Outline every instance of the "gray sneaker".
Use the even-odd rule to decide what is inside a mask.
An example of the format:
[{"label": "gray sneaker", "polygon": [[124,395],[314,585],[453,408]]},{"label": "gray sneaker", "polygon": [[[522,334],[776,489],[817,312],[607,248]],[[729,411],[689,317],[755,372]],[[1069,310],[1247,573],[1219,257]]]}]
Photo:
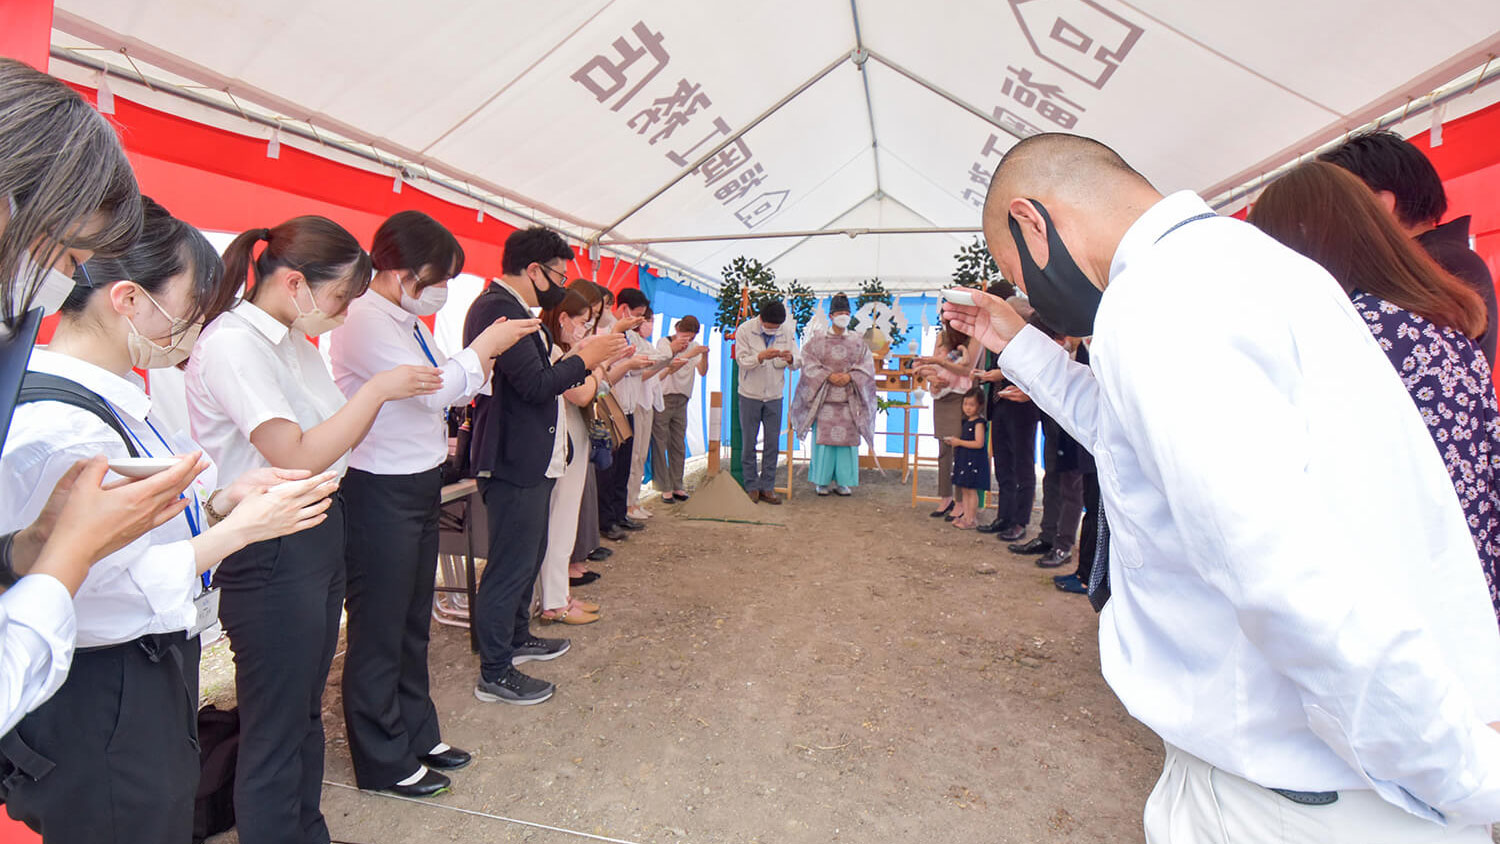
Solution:
[{"label": "gray sneaker", "polygon": [[837,485],[834,490],[838,496],[847,497],[852,495],[852,491],[849,486],[841,485]]},{"label": "gray sneaker", "polygon": [[547,661],[558,658],[567,652],[570,647],[570,639],[559,639],[532,637],[514,648],[511,662],[514,667],[533,661]]},{"label": "gray sneaker", "polygon": [[500,677],[493,681],[487,680],[481,675],[474,692],[476,698],[483,702],[501,702],[516,705],[532,705],[541,703],[549,699],[557,689],[554,684],[524,674],[510,666],[505,670]]}]

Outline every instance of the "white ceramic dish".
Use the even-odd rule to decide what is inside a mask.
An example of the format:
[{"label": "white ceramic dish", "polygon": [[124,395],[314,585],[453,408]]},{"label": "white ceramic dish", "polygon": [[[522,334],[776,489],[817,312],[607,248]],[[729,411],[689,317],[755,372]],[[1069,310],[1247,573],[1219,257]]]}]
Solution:
[{"label": "white ceramic dish", "polygon": [[973,306],[975,302],[972,291],[966,288],[956,287],[954,288],[948,288],[941,291],[942,298],[947,301],[954,304],[968,306]]},{"label": "white ceramic dish", "polygon": [[110,470],[124,477],[135,479],[146,478],[165,470],[176,464],[180,458],[176,457],[146,457],[142,458],[123,458],[111,459],[108,463]]}]

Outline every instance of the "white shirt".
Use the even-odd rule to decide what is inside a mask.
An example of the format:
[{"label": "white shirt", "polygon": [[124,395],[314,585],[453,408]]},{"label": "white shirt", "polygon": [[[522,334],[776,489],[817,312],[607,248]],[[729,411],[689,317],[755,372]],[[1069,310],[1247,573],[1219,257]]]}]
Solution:
[{"label": "white shirt", "polygon": [[1132,714],[1173,745],[1261,786],[1298,790],[1374,789],[1387,801],[1421,816],[1465,825],[1500,821],[1500,734],[1485,725],[1500,718],[1500,636],[1472,539],[1442,460],[1404,387],[1343,291],[1323,269],[1239,220],[1213,217],[1167,233],[1176,223],[1210,210],[1195,194],[1183,191],[1161,200],[1130,227],[1117,249],[1096,322],[1090,371],[1033,328],[1024,329],[999,356],[1003,371],[1094,454],[1111,535],[1109,566],[1113,595],[1099,620],[1102,673]]},{"label": "white shirt", "polygon": [[465,348],[450,358],[445,356],[424,324],[415,316],[372,290],[351,302],[345,323],[330,333],[330,354],[334,379],[345,397],[351,397],[374,375],[401,365],[433,366],[442,370],[443,386],[437,393],[384,403],[366,437],[353,450],[348,461],[351,467],[376,474],[407,475],[428,471],[447,461],[449,437],[442,410],[470,402],[487,380],[476,352]]},{"label": "white shirt", "polygon": [[66,588],[55,578],[45,575],[27,575],[0,596],[0,735],[8,733],[22,717],[49,699],[66,679],[73,652],[76,627],[74,608]]},{"label": "white shirt", "polygon": [[[94,647],[126,643],[147,634],[185,631],[197,620],[193,600],[201,590],[188,515],[178,516],[93,565],[73,599],[77,620],[77,646]],[[89,411],[57,402],[36,402],[17,406],[0,460],[0,533],[21,529],[36,519],[61,476],[76,462],[102,453],[111,458],[129,456],[125,443],[113,429]],[[133,436],[141,457],[179,455],[196,450],[194,443],[153,418],[150,397],[134,382],[71,356],[35,349],[28,368],[70,379],[102,397]],[[212,467],[194,481],[191,492],[206,501],[218,478]],[[193,507],[193,517],[204,527],[201,507]],[[105,483],[121,479],[110,473]]]},{"label": "white shirt", "polygon": [[[766,342],[759,317],[752,317],[737,327],[734,338],[737,362],[740,368],[738,392],[740,396],[754,400],[773,401],[784,397],[784,369],[796,369],[800,367],[800,353],[796,346],[794,330],[789,319],[781,325],[770,344]],[[779,358],[765,361],[758,360],[758,355],[768,347],[793,352],[793,361],[789,363]]]},{"label": "white shirt", "polygon": [[[241,301],[206,327],[194,347],[186,372],[188,405],[194,439],[214,458],[225,478],[235,479],[247,471],[272,465],[250,442],[250,433],[271,419],[289,419],[306,431],[327,420],[346,403],[316,347],[303,335],[295,332],[249,301]],[[346,453],[329,468],[341,476],[349,464]]]},{"label": "white shirt", "polygon": [[[659,370],[649,368],[632,373],[640,385],[636,412],[644,411],[653,412],[664,409],[663,394],[663,381],[659,374]],[[637,356],[650,360],[654,366],[670,360],[671,356],[669,351],[663,355],[652,342],[635,331],[629,331],[627,337]]]},{"label": "white shirt", "polygon": [[[668,373],[661,378],[662,389],[663,395],[680,395],[688,397],[692,396],[697,377],[697,367],[698,359],[695,357],[675,372]],[[671,337],[663,337],[657,340],[656,347],[659,353],[669,357],[673,355],[670,344]]]}]

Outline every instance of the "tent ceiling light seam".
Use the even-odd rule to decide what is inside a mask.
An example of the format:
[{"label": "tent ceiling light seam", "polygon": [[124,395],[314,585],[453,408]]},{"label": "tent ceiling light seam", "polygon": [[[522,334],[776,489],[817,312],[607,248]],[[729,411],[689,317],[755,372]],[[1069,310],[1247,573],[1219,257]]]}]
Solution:
[{"label": "tent ceiling light seam", "polygon": [[1121,5],[1154,22],[1168,31],[1234,67],[1318,109],[1337,117],[1347,117],[1347,115],[1257,71],[1240,61],[1188,34],[1159,17],[1148,12],[1128,0],[1117,0]]},{"label": "tent ceiling light seam", "polygon": [[[864,46],[857,4],[857,0],[850,0],[850,11],[856,42],[855,52],[850,57],[860,74],[869,126],[871,150],[879,148],[873,111],[873,104],[869,77],[866,66],[869,55]],[[877,194],[884,192],[879,158],[876,154],[872,159],[873,172]]]},{"label": "tent ceiling light seam", "polygon": [[[872,192],[832,218],[820,228],[827,228],[846,216],[853,212],[873,198],[877,198],[878,192]],[[768,261],[764,262],[764,266],[770,267],[787,255],[794,251],[807,242],[809,238],[803,237]]]},{"label": "tent ceiling light seam", "polygon": [[1500,65],[1496,65],[1493,72],[1486,74],[1496,56],[1492,53],[1471,86],[1461,78],[1414,101],[1410,99],[1400,110],[1394,109],[1361,126],[1349,130],[1307,151],[1260,175],[1216,196],[1209,204],[1217,211],[1231,205],[1253,193],[1265,184],[1310,157],[1332,148],[1355,134],[1388,128],[1408,119],[1417,117],[1455,99],[1475,93],[1482,87],[1500,80]]},{"label": "tent ceiling light seam", "polygon": [[[230,108],[210,98],[158,80],[156,91],[207,109],[239,118],[249,123],[282,131],[385,168],[399,167],[404,174],[409,171],[403,164],[419,165],[427,175],[426,180],[445,190],[468,197],[480,204],[537,225],[547,225],[539,216],[547,209],[513,207],[503,202],[477,195],[467,180],[436,175],[426,165],[409,162],[393,163],[384,159],[372,143],[367,151],[355,142],[346,142],[322,136],[309,120],[296,121],[282,116],[263,116],[247,112],[236,103]],[[51,58],[134,83],[145,84],[145,80],[135,80],[114,66],[78,55],[74,49],[53,47],[50,52]],[[653,263],[716,289],[719,281],[656,253],[649,253]],[[586,223],[559,215],[548,215],[586,230],[591,227]],[[494,194],[499,199],[517,201],[499,191],[492,191],[486,183],[479,182],[481,189]],[[570,239],[586,245],[587,239],[577,234],[562,232]],[[632,253],[610,248],[611,253],[628,260]],[[234,100],[228,89],[216,89],[203,86],[203,90],[219,91]],[[309,130],[304,130],[295,123],[305,123]],[[103,47],[104,52],[117,52]]]},{"label": "tent ceiling light seam", "polygon": [[869,56],[893,71],[973,115],[986,123],[1019,140],[1024,140],[1026,135],[1020,133],[964,100],[902,66],[877,51],[867,50]]},{"label": "tent ceiling light seam", "polygon": [[523,79],[570,41],[583,29],[589,25],[614,4],[615,0],[609,0],[591,15],[519,73],[458,121],[444,131],[419,151],[424,157],[436,146],[444,141],[453,133],[472,120]]},{"label": "tent ceiling light seam", "polygon": [[[207,89],[221,92],[233,99],[237,90],[240,97],[270,111],[287,117],[306,110],[298,104],[167,53],[125,38],[114,32],[62,9],[56,9],[53,26],[60,31],[102,47],[111,52],[130,49],[159,69],[203,84]],[[458,170],[384,138],[379,138],[325,114],[307,114],[297,119],[310,125],[317,120],[327,129],[337,132],[351,143],[383,147],[388,155],[410,162],[429,163],[448,178],[473,182],[492,194],[509,198],[540,214],[545,214],[586,230],[594,230],[598,223],[575,217],[530,198],[518,195],[473,174]],[[55,48],[52,56],[96,69],[107,68],[116,75],[129,79],[112,66],[105,64],[93,64],[79,57],[61,56]],[[198,103],[222,110],[211,100]]]}]

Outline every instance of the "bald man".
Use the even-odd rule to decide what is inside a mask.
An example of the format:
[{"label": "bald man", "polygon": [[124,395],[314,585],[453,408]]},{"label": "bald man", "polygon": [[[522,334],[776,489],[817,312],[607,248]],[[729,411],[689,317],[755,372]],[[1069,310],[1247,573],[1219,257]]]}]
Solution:
[{"label": "bald man", "polygon": [[945,315],[996,353],[1005,374],[1095,455],[1108,530],[1098,563],[1114,589],[1099,622],[1103,674],[1132,714],[1164,738],[1166,767],[1144,810],[1147,842],[1490,842],[1486,825],[1500,818],[1500,734],[1486,724],[1500,717],[1500,639],[1472,541],[1442,461],[1410,399],[1342,290],[1323,269],[1240,221],[1219,217],[1187,190],[1164,197],[1111,150],[1093,140],[1044,134],[1018,143],[996,169],[983,213],[985,237],[1006,278],[1020,282],[1043,321],[1068,335],[1093,336],[1091,373],[999,300],[976,293],[976,307],[945,306]]}]

